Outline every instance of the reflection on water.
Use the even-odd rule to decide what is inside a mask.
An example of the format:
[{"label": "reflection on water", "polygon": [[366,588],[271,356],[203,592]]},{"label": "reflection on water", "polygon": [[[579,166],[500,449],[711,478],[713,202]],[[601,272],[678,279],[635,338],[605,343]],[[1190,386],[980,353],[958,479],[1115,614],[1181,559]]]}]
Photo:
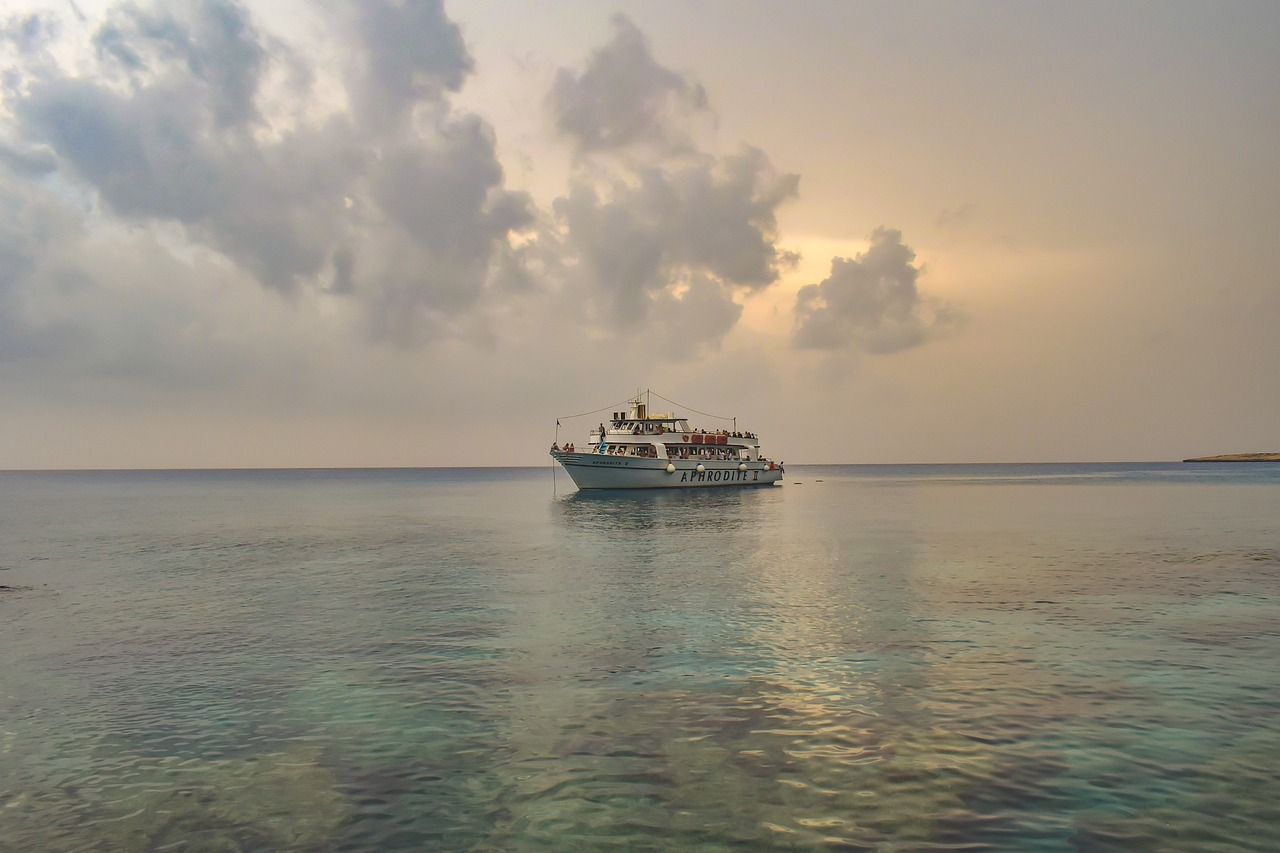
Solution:
[{"label": "reflection on water", "polygon": [[595,530],[624,530],[633,531],[679,529],[714,531],[739,530],[759,524],[767,507],[782,498],[780,486],[752,488],[621,490],[576,491],[552,503],[561,521],[569,525]]},{"label": "reflection on water", "polygon": [[1280,826],[1274,719],[1280,697],[1280,633],[1274,629],[1280,565],[1273,511],[1280,481],[1183,480],[1164,469],[1085,471],[1049,468],[984,474],[968,485],[953,472],[801,472],[802,488],[553,495],[541,472],[301,477],[0,478],[0,584],[12,588],[0,601],[0,850],[485,850],[794,848],[879,850],[1269,850]]}]

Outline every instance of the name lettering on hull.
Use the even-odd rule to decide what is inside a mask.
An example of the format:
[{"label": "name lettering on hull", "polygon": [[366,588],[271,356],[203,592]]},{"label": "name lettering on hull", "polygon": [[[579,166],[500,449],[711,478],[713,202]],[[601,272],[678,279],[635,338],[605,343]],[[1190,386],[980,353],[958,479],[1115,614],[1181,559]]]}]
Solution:
[{"label": "name lettering on hull", "polygon": [[718,470],[700,471],[683,471],[680,482],[759,482],[759,471]]}]

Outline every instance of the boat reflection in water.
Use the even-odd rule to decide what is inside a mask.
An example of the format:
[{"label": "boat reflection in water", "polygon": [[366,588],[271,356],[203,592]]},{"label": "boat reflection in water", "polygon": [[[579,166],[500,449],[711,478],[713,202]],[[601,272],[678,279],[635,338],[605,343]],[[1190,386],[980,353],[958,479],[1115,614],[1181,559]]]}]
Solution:
[{"label": "boat reflection in water", "polygon": [[763,507],[782,496],[769,490],[747,489],[690,490],[668,489],[595,489],[572,492],[557,499],[553,505],[560,519],[575,527],[592,530],[703,530],[726,531],[754,529],[760,524]]}]

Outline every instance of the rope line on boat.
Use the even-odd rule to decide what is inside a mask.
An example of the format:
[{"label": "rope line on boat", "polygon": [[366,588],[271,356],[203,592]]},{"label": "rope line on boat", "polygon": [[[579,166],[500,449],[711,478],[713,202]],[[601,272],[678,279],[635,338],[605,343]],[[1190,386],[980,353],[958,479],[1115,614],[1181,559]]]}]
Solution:
[{"label": "rope line on boat", "polygon": [[727,421],[732,420],[736,420],[736,417],[728,416],[721,416],[700,411],[689,406],[678,403],[655,392],[648,392],[662,400],[671,404],[680,409],[684,409],[708,417]]},{"label": "rope line on boat", "polygon": [[594,410],[574,415],[562,416],[557,416],[557,423],[562,419],[572,419],[596,414],[600,412],[609,411],[612,407],[625,406],[630,402],[629,399]]},{"label": "rope line on boat", "polygon": [[[701,411],[679,403],[650,390],[647,392],[660,399],[675,406],[679,409],[684,409],[703,416],[726,421],[737,421],[735,416],[722,416]],[[577,414],[557,417],[557,427],[561,420],[574,419],[609,411],[615,407],[625,407],[633,401],[628,399],[593,410]]]}]

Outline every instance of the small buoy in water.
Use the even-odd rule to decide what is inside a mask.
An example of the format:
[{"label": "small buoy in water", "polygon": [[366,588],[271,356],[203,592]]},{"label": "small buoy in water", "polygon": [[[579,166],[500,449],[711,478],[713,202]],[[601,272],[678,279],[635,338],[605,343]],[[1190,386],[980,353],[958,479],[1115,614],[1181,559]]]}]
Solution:
[{"label": "small buoy in water", "polygon": [[740,471],[745,471],[747,467],[744,463],[740,463],[738,467],[739,472]]},{"label": "small buoy in water", "polygon": [[667,473],[671,474],[676,471],[676,466],[672,463],[668,463],[665,469]]},{"label": "small buoy in water", "polygon": [[699,463],[696,467],[696,471],[700,472],[704,472],[705,470],[705,466],[701,463]]}]

